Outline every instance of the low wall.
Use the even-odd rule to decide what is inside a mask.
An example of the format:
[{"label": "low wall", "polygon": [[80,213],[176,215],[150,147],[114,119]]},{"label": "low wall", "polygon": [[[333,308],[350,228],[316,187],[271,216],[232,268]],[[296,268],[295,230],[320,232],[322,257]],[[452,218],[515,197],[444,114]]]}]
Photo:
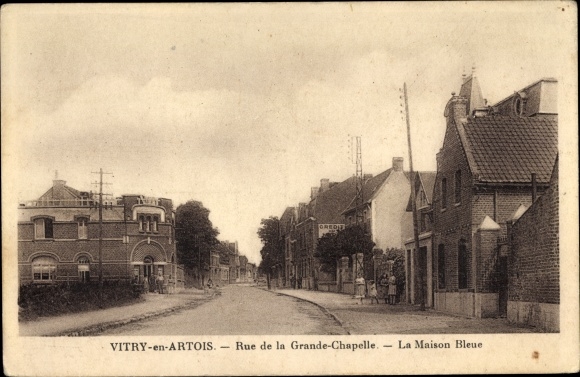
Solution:
[{"label": "low wall", "polygon": [[343,282],[342,286],[342,290],[341,293],[349,294],[354,295],[354,284],[351,282]]},{"label": "low wall", "polygon": [[534,326],[547,332],[560,332],[559,319],[559,313],[560,311],[559,304],[553,304],[533,302],[515,301],[508,301],[507,314],[507,318],[509,322],[514,324]]},{"label": "low wall", "polygon": [[483,318],[498,317],[498,293],[484,293],[462,292],[435,292],[434,297],[435,302],[434,305],[435,310],[455,314],[471,317]]},{"label": "low wall", "polygon": [[318,284],[318,289],[319,291],[330,292],[337,292],[337,282],[335,281],[319,281]]}]

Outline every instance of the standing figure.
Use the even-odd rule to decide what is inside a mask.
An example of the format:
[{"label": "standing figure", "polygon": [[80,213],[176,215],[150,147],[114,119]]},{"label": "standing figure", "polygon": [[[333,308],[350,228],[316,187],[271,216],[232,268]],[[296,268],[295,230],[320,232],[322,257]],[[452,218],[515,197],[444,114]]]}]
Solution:
[{"label": "standing figure", "polygon": [[291,277],[291,284],[293,289],[296,289],[296,278],[293,274]]},{"label": "standing figure", "polygon": [[389,302],[392,306],[393,305],[395,304],[397,287],[396,284],[396,279],[394,275],[394,274],[390,276],[389,281],[389,286],[388,290],[389,298]]},{"label": "standing figure", "polygon": [[385,300],[385,304],[388,304],[388,288],[389,282],[386,273],[385,273],[380,277],[379,281],[378,296],[379,297]]},{"label": "standing figure", "polygon": [[377,288],[375,282],[372,280],[370,280],[369,284],[369,296],[371,304],[373,304],[373,300],[377,300],[376,301],[378,305],[379,303],[377,296]]},{"label": "standing figure", "polygon": [[158,292],[159,294],[163,294],[164,292],[164,276],[161,274],[159,274],[157,278],[157,279],[156,283],[158,288]]},{"label": "standing figure", "polygon": [[361,276],[355,279],[355,298],[359,298],[360,299],[360,303],[363,304],[363,299],[365,295],[365,279]]},{"label": "standing figure", "polygon": [[143,279],[143,289],[146,294],[149,293],[149,288],[150,290],[149,283],[147,276],[144,276]]}]

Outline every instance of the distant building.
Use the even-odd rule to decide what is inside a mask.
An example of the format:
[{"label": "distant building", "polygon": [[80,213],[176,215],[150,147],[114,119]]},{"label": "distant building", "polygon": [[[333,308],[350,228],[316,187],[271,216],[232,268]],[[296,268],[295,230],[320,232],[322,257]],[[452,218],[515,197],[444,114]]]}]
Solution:
[{"label": "distant building", "polygon": [[51,284],[76,281],[85,282],[98,280],[99,271],[99,244],[102,243],[102,272],[104,280],[136,280],[151,279],[163,274],[165,282],[175,282],[178,286],[183,285],[183,269],[176,264],[176,253],[174,237],[174,216],[173,205],[171,199],[146,197],[142,195],[124,195],[119,198],[105,198],[102,213],[102,238],[99,234],[99,210],[97,195],[69,187],[64,180],[55,179],[51,188],[38,199],[21,203],[18,209],[18,256],[20,284]]},{"label": "distant building", "polygon": [[[371,236],[376,248],[384,251],[390,248],[403,249],[405,234],[412,225],[406,217],[404,217],[411,190],[408,172],[403,172],[403,157],[394,157],[391,168],[375,176],[365,176],[365,181],[363,187],[363,206],[362,210],[365,229]],[[356,223],[356,203],[354,196],[349,206],[343,213],[346,225],[352,225]]]},{"label": "distant building", "polygon": [[533,191],[544,192],[548,187],[557,152],[556,79],[542,79],[492,106],[488,106],[483,99],[477,78],[473,75],[464,79],[459,95],[453,94],[445,109],[446,131],[443,145],[437,156],[437,175],[433,196],[433,254],[434,277],[437,281],[434,285],[434,307],[439,310],[475,317],[487,317],[506,315],[508,304],[508,250],[500,246],[507,234],[507,224],[519,207],[531,205]]}]

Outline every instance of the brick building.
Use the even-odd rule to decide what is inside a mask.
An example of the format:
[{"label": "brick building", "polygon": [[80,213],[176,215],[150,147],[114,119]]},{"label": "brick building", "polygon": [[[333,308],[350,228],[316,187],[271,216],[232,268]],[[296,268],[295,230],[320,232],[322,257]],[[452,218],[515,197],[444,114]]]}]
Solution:
[{"label": "brick building", "polygon": [[[553,79],[543,79],[517,92],[493,106],[487,106],[483,99],[477,78],[473,75],[464,79],[459,95],[453,94],[445,109],[446,129],[443,145],[437,156],[437,174],[433,196],[433,252],[434,278],[438,281],[434,285],[434,307],[439,310],[477,317],[505,315],[507,311],[507,249],[501,247],[501,239],[506,236],[508,222],[521,205],[528,207],[532,202],[532,186],[541,194],[548,186],[552,169],[557,153],[557,115],[555,94],[557,82]],[[532,185],[532,175],[536,184]]]},{"label": "brick building", "polygon": [[546,331],[559,332],[560,274],[559,251],[559,218],[558,161],[556,161],[550,183],[550,187],[525,212],[520,211],[508,226],[509,275],[507,317],[510,322],[520,324],[533,325]]},{"label": "brick building", "polygon": [[79,191],[66,185],[66,181],[55,179],[51,188],[36,200],[21,203],[18,209],[18,256],[20,284],[49,284],[78,281],[97,281],[99,273],[99,244],[102,243],[102,272],[104,280],[151,280],[162,274],[166,283],[174,283],[179,287],[183,285],[183,268],[176,264],[173,205],[171,199],[146,197],[141,195],[126,195],[116,198],[105,198],[102,213],[102,238],[99,237],[99,209],[97,196],[91,193]]}]

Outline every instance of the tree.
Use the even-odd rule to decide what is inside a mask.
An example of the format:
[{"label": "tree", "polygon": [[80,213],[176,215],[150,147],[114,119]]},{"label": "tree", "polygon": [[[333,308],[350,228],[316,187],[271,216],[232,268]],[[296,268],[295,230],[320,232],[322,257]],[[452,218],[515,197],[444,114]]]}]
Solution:
[{"label": "tree", "polygon": [[351,259],[351,263],[355,263],[352,259],[352,255],[358,253],[363,253],[363,262],[372,259],[372,251],[375,244],[361,226],[355,225],[346,228],[334,234],[325,234],[319,241],[314,256],[318,258],[321,263],[321,267],[323,271],[330,272],[336,271],[337,263],[340,258],[346,256]]},{"label": "tree", "polygon": [[279,218],[272,216],[267,219],[261,219],[261,225],[257,232],[263,245],[260,251],[262,259],[259,266],[267,275],[268,288],[270,288],[270,279],[273,268],[283,266],[284,260],[283,246],[279,235],[280,225]]},{"label": "tree", "polygon": [[216,238],[219,232],[213,225],[209,218],[210,211],[199,201],[191,200],[177,207],[176,212],[176,231],[177,253],[178,262],[190,269],[198,268],[198,271],[209,267],[209,253],[211,248],[220,242]]}]

